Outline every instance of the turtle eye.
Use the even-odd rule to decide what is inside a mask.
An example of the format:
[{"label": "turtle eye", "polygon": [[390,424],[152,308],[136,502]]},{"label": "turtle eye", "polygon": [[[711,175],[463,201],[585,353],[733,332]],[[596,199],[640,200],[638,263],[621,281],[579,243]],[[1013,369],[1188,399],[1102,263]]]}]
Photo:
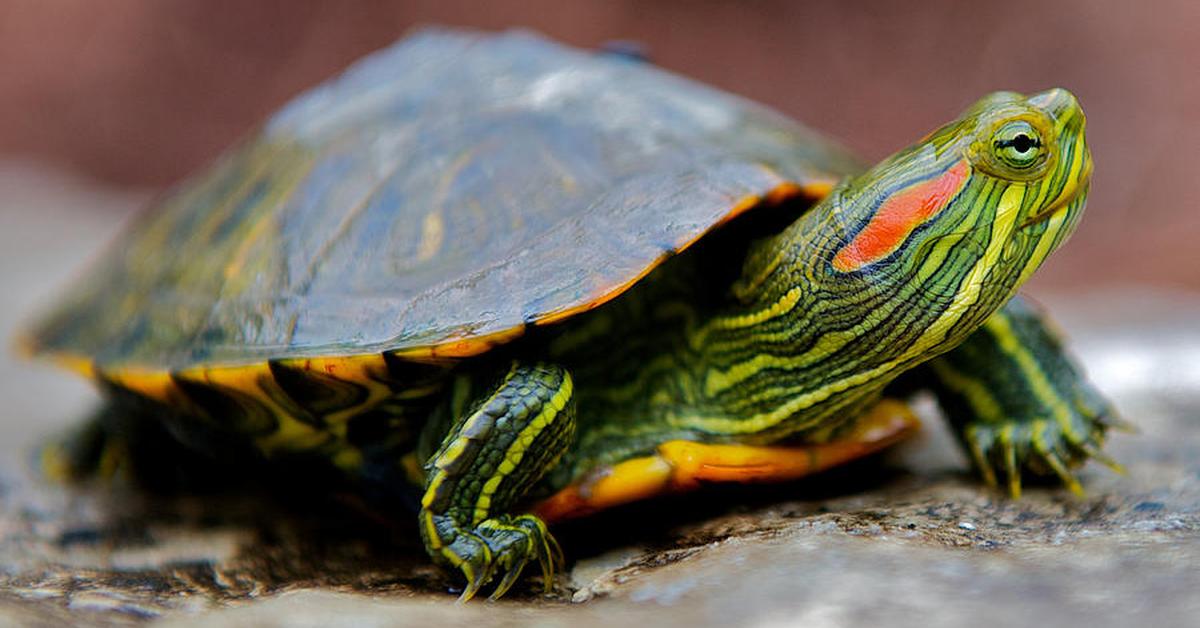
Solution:
[{"label": "turtle eye", "polygon": [[1020,170],[1028,168],[1039,162],[1044,152],[1042,139],[1037,130],[1028,122],[1021,120],[1016,120],[1003,125],[995,134],[993,140],[993,149],[998,159],[1012,168]]}]

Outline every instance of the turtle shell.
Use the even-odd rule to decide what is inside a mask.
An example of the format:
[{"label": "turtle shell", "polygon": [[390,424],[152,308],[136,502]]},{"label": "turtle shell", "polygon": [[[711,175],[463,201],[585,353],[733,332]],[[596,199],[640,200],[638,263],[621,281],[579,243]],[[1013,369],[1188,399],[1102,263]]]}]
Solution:
[{"label": "turtle shell", "polygon": [[31,335],[32,349],[108,369],[178,370],[207,365],[260,363],[267,360],[388,353],[420,359],[474,355],[520,334],[527,325],[555,322],[614,298],[665,259],[740,211],[792,194],[818,194],[859,165],[846,152],[813,132],[761,106],[626,58],[574,50],[523,32],[492,35],[431,29],[403,39],[293,100],[213,166],[161,197],[118,239]]}]

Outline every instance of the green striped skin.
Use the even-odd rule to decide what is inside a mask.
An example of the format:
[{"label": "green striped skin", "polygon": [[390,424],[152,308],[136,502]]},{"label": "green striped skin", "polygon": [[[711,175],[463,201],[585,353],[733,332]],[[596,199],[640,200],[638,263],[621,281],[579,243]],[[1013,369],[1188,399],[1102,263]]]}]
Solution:
[{"label": "green striped skin", "polygon": [[[741,277],[732,285],[733,302],[721,298],[731,287],[705,285],[712,273],[685,255],[613,304],[567,329],[549,345],[552,356],[572,370],[579,385],[579,442],[570,458],[575,474],[625,458],[669,439],[763,443],[798,437],[820,442],[836,434],[839,427],[877,399],[885,386],[899,374],[958,345],[1014,294],[1017,287],[1074,229],[1082,210],[1091,168],[1083,133],[1083,116],[1072,96],[1060,89],[1025,99],[1013,94],[996,94],[980,102],[960,119],[840,187],[775,237],[756,243],[748,253]],[[865,225],[885,198],[941,175],[966,155],[972,165],[970,177],[950,204],[912,233],[897,252],[859,270],[842,273],[831,262]],[[987,154],[977,154],[998,128],[1013,119],[1032,119],[1044,126],[1043,143],[1050,156],[1036,172],[1012,173],[998,169]],[[604,342],[616,333],[621,343]]]},{"label": "green striped skin", "polygon": [[418,523],[426,546],[434,560],[461,571],[468,582],[461,599],[468,600],[495,575],[504,574],[492,594],[493,600],[504,594],[516,580],[528,560],[538,560],[547,591],[561,554],[542,521],[531,515],[509,515],[528,491],[556,463],[573,440],[575,428],[573,382],[563,368],[543,365],[523,366],[514,362],[497,384],[480,388],[479,377],[463,376],[455,380],[447,415],[458,418],[448,431],[439,449],[430,457]]},{"label": "green striped skin", "polygon": [[[319,457],[374,486],[398,483],[405,474],[423,484],[420,529],[432,559],[460,571],[467,580],[465,599],[499,576],[494,596],[504,594],[528,561],[539,561],[548,582],[556,560],[553,540],[535,517],[519,514],[522,497],[544,495],[673,439],[728,443],[823,442],[838,436],[896,377],[952,350],[985,324],[1048,255],[1070,235],[1081,216],[1091,171],[1082,112],[1070,93],[1055,89],[1026,98],[1009,92],[989,96],[918,143],[841,185],[782,229],[752,243],[734,225],[664,263],[618,298],[590,312],[535,329],[480,358],[427,366],[384,352],[372,360],[323,361],[327,368],[361,368],[352,376],[337,376],[294,358],[227,374],[203,369],[171,372],[164,396],[174,410],[163,413],[181,439],[203,449],[213,434],[238,436],[268,457]],[[122,382],[118,373],[111,385],[158,391],[158,374]],[[1018,360],[1005,363],[1010,382],[1027,380],[1035,373]],[[980,412],[973,408],[962,429],[980,425]],[[1062,371],[1058,394],[1079,376]],[[982,368],[980,357],[964,357],[974,374]],[[406,468],[403,461],[415,450],[422,460]],[[495,364],[512,362],[497,381]],[[1037,138],[1017,141],[1014,129]],[[1056,357],[1039,356],[1038,364],[1049,365]]]},{"label": "green striped skin", "polygon": [[[522,559],[502,558],[481,525],[494,521],[509,535],[515,531],[506,509],[537,475],[551,472],[541,490],[552,490],[621,461],[650,453],[658,443],[679,439],[707,442],[770,443],[786,439],[825,442],[877,400],[892,379],[965,341],[1014,294],[1017,286],[1072,232],[1082,210],[1092,166],[1083,135],[1084,118],[1073,97],[1059,89],[1029,98],[999,93],[981,101],[960,119],[839,188],[777,235],[751,245],[740,277],[732,284],[714,280],[711,265],[726,253],[719,238],[669,262],[620,299],[561,328],[514,345],[512,352],[520,359],[550,359],[558,368],[537,367],[537,385],[528,417],[546,407],[552,418],[561,404],[548,402],[568,394],[576,405],[578,435],[572,444],[559,437],[553,419],[512,421],[517,430],[541,422],[546,438],[533,448],[545,460],[565,457],[555,469],[539,465],[513,479],[497,464],[499,450],[513,460],[512,431],[492,440],[479,432],[509,412],[504,396],[521,370],[515,366],[497,388],[460,415],[431,460],[420,520],[431,556],[461,570],[469,583],[463,597],[470,597],[496,568],[507,572],[497,591],[510,587],[514,566],[534,556],[546,566],[549,547],[532,521],[513,536],[530,549]],[[926,216],[883,255],[862,255],[853,268],[839,267],[838,258],[892,200],[952,172],[956,182],[937,211]],[[1003,134],[1016,122],[1036,131],[1043,151],[1028,169],[1009,168],[997,155],[1009,145]],[[484,498],[489,484],[517,489],[493,501]],[[1014,378],[1031,377],[1029,371],[1013,371]]]},{"label": "green striped skin", "polygon": [[1014,298],[955,350],[935,359],[913,374],[935,394],[976,466],[988,483],[996,486],[998,475],[1003,478],[1012,497],[1019,497],[1022,474],[1057,478],[1077,493],[1083,491],[1068,469],[1092,457],[1119,471],[1120,467],[1101,452],[1108,427],[1121,425],[1108,401],[1090,384],[1062,348],[1060,340],[1046,327],[1044,315],[1024,299]]}]

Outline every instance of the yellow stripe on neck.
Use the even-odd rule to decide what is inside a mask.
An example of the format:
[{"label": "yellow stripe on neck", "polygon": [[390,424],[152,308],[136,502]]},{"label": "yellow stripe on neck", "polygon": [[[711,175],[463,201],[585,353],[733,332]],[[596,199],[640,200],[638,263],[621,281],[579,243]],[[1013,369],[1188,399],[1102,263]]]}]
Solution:
[{"label": "yellow stripe on neck", "polygon": [[944,341],[946,334],[979,299],[987,273],[996,266],[1015,228],[1026,187],[1014,184],[1003,192],[991,228],[990,240],[984,253],[969,272],[950,305],[905,352],[889,361],[867,370],[858,372],[831,382],[823,387],[795,397],[771,411],[745,418],[733,418],[726,416],[686,415],[671,417],[672,426],[688,429],[696,429],[712,433],[741,434],[767,431],[805,409],[826,400],[835,394],[881,379],[897,367],[927,353]]}]

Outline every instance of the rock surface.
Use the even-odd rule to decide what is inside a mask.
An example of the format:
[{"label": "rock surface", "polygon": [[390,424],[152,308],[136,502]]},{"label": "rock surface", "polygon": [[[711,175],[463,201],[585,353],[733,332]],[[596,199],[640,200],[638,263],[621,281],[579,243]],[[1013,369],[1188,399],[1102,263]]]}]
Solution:
[{"label": "rock surface", "polygon": [[[640,506],[566,526],[558,533],[574,563],[548,596],[528,582],[500,603],[453,604],[446,591],[454,582],[429,565],[408,522],[382,524],[328,501],[272,499],[252,488],[199,497],[151,497],[120,488],[69,489],[48,483],[31,470],[37,444],[83,417],[95,398],[85,385],[50,369],[0,358],[0,606],[0,624],[137,624],[156,619],[169,625],[458,625],[606,625],[616,621],[653,621],[655,625],[1067,625],[1193,625],[1200,612],[1200,378],[1200,299],[1123,290],[1081,297],[1048,299],[1098,383],[1142,433],[1115,436],[1107,450],[1129,469],[1122,477],[1095,466],[1083,470],[1086,498],[1053,488],[1031,488],[1016,502],[980,487],[934,415],[921,437],[878,459],[788,486],[713,490],[699,496]],[[113,218],[140,200],[56,179],[30,181],[32,172],[0,167],[0,292],[0,334],[6,336],[115,230]]]}]

